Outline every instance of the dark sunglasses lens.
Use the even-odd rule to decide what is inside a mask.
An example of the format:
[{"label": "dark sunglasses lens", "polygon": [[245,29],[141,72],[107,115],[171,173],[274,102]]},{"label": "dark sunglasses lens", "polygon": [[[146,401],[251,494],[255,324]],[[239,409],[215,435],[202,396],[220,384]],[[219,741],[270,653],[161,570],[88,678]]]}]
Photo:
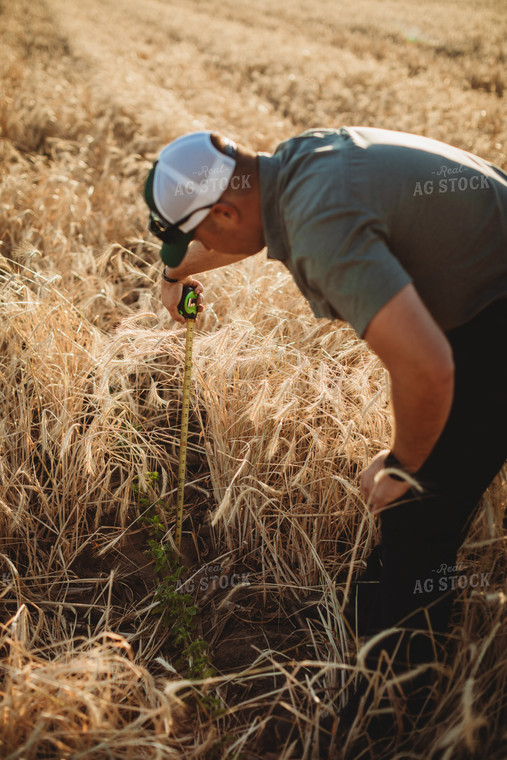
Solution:
[{"label": "dark sunglasses lens", "polygon": [[168,242],[172,239],[174,232],[174,228],[167,226],[163,221],[153,214],[150,214],[149,223],[149,231],[164,242]]},{"label": "dark sunglasses lens", "polygon": [[149,228],[151,232],[163,231],[163,226],[158,218],[151,213],[150,215],[149,222]]}]

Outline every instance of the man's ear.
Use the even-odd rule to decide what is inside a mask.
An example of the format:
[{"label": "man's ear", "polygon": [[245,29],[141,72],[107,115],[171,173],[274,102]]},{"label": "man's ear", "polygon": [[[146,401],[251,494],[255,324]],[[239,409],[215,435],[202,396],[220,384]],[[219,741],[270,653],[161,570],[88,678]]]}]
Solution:
[{"label": "man's ear", "polygon": [[215,223],[220,227],[227,229],[238,225],[241,219],[241,216],[238,208],[233,204],[221,201],[215,204],[211,209],[211,214]]}]

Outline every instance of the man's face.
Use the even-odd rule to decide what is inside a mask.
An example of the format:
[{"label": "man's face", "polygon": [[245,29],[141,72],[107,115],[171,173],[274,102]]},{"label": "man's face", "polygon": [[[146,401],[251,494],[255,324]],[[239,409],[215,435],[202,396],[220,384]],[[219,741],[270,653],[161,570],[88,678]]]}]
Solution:
[{"label": "man's face", "polygon": [[232,204],[219,202],[211,210],[210,214],[196,227],[194,239],[201,243],[205,248],[220,251],[224,253],[243,255],[248,254],[254,254],[260,251],[265,246],[262,224],[248,208],[239,208]]}]

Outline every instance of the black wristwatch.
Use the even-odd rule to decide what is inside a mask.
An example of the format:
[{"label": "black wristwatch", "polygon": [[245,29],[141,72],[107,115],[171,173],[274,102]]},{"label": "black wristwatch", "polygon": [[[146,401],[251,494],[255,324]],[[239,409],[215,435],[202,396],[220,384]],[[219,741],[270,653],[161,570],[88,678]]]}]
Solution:
[{"label": "black wristwatch", "polygon": [[178,279],[174,279],[167,276],[166,271],[166,267],[164,267],[162,274],[163,279],[167,282],[174,284],[178,283],[179,281]]},{"label": "black wristwatch", "polygon": [[[391,450],[384,461],[384,469],[391,468],[404,472],[409,474],[404,467],[399,461],[396,457]],[[406,482],[406,479],[402,476],[394,472],[390,472],[389,475],[392,479],[401,482]]]}]

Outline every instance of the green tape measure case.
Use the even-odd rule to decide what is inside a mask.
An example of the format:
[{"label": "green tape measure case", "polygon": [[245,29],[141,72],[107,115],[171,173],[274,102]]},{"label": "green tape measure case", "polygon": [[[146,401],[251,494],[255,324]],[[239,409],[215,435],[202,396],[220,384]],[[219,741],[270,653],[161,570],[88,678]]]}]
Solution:
[{"label": "green tape measure case", "polygon": [[183,287],[182,296],[177,308],[180,314],[186,319],[191,319],[196,320],[198,312],[197,307],[197,296],[193,287],[188,285]]}]

